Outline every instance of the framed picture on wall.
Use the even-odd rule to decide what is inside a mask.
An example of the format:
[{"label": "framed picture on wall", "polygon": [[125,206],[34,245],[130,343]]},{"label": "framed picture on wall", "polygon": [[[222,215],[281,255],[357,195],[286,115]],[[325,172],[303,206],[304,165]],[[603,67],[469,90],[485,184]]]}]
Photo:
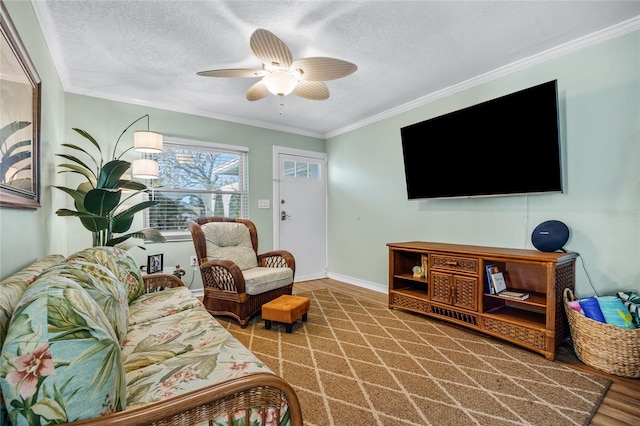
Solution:
[{"label": "framed picture on wall", "polygon": [[0,54],[2,65],[0,76],[0,146],[0,207],[31,209],[37,209],[40,205],[39,145],[40,139],[41,81],[10,17],[4,3],[0,0]]},{"label": "framed picture on wall", "polygon": [[147,274],[151,274],[164,271],[163,270],[163,254],[157,254],[153,255],[149,255],[147,261]]}]

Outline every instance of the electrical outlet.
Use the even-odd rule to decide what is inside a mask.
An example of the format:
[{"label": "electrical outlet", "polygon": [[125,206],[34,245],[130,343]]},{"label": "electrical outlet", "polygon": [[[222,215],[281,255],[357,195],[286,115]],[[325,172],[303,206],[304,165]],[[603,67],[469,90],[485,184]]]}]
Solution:
[{"label": "electrical outlet", "polygon": [[191,256],[190,259],[190,266],[195,267],[197,266],[197,257],[195,256]]}]

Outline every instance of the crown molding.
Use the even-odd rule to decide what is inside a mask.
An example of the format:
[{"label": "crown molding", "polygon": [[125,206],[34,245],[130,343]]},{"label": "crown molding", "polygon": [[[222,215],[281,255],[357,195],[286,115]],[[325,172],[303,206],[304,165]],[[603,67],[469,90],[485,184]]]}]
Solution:
[{"label": "crown molding", "polygon": [[93,97],[112,101],[125,103],[192,115],[209,118],[256,127],[298,135],[324,139],[324,134],[294,127],[279,125],[262,121],[221,114],[217,114],[193,108],[180,108],[173,105],[156,102],[148,102],[143,100],[123,97],[119,96],[109,96],[101,92],[81,89],[73,86],[65,87],[65,93],[75,94]]},{"label": "crown molding", "polygon": [[583,49],[624,35],[640,29],[640,15],[621,23],[588,35],[557,46],[540,53],[496,69],[432,93],[352,124],[327,133],[323,136],[327,139],[352,131],[425,105],[435,101],[517,72],[578,51]]},{"label": "crown molding", "polygon": [[[523,59],[429,94],[399,106],[387,110],[351,124],[326,133],[315,132],[303,129],[236,117],[194,109],[180,109],[172,105],[146,102],[134,99],[126,99],[114,97],[107,97],[102,93],[83,90],[73,86],[69,81],[68,73],[57,40],[45,39],[65,92],[166,110],[194,115],[299,135],[318,138],[327,139],[355,130],[425,105],[435,101],[514,73],[575,52],[580,50],[624,35],[640,29],[640,15],[626,21],[552,48],[527,58]],[[52,24],[46,7],[38,7],[35,1],[33,7],[38,21],[43,31],[51,28]]]}]

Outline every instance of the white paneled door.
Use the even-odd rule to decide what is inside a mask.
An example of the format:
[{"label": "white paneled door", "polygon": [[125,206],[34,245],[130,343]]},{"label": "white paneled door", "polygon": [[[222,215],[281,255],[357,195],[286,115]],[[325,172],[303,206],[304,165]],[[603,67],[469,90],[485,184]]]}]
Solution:
[{"label": "white paneled door", "polygon": [[275,248],[287,250],[294,255],[296,262],[295,282],[326,277],[327,270],[326,239],[326,154],[279,147],[274,147],[274,242]]}]

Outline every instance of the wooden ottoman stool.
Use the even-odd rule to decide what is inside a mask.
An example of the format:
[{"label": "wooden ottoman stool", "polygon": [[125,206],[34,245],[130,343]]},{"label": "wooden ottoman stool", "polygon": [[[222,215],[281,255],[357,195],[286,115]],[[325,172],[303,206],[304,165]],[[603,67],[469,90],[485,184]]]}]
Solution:
[{"label": "wooden ottoman stool", "polygon": [[282,295],[275,299],[262,305],[262,317],[265,321],[265,329],[270,329],[272,321],[280,322],[286,324],[286,333],[292,333],[292,325],[297,319],[301,317],[303,322],[307,322],[307,315],[310,305],[310,299],[305,297],[289,295]]}]

